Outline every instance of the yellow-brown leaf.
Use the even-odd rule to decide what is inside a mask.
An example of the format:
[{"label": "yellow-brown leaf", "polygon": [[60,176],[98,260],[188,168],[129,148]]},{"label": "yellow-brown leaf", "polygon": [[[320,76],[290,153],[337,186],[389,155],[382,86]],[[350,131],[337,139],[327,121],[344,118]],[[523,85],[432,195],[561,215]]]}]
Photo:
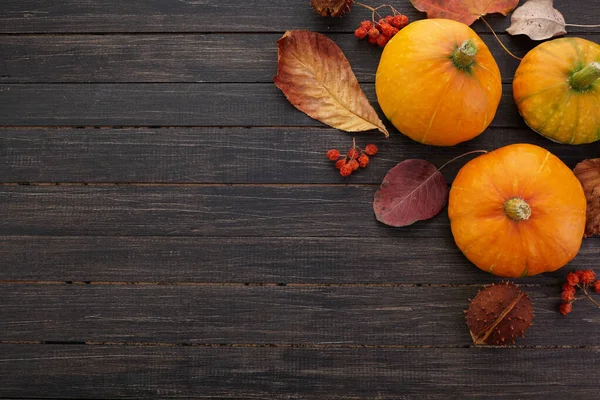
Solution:
[{"label": "yellow-brown leaf", "polygon": [[299,31],[287,31],[278,42],[278,74],[274,78],[275,85],[281,89],[291,104],[311,117],[337,129],[352,132],[377,129],[388,136],[388,131],[362,91],[348,61],[338,46],[324,35],[309,31],[301,30]]}]

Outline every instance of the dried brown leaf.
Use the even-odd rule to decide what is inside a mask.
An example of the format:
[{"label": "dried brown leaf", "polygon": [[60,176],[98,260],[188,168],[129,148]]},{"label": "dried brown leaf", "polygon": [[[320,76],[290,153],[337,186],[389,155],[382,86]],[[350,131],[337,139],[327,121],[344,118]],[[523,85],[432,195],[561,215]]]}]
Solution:
[{"label": "dried brown leaf", "polygon": [[350,7],[354,2],[354,0],[311,0],[310,4],[316,12],[323,16],[341,17],[346,11],[350,11]]},{"label": "dried brown leaf", "polygon": [[565,20],[562,14],[553,7],[553,0],[528,0],[526,3],[516,9],[511,16],[511,25],[507,28],[507,32],[512,35],[524,34],[535,40],[541,40],[566,34],[566,27]]},{"label": "dried brown leaf", "polygon": [[428,18],[441,18],[450,19],[470,25],[475,21],[486,14],[495,13],[500,13],[505,16],[517,6],[519,0],[411,0],[411,2],[417,10],[427,13]]},{"label": "dried brown leaf", "polygon": [[361,89],[348,61],[341,50],[332,40],[321,34],[304,30],[298,31],[287,31],[278,42],[278,74],[274,78],[275,85],[281,89],[291,104],[311,117],[337,129],[352,132],[377,129],[388,136],[388,131]]},{"label": "dried brown leaf", "polygon": [[575,167],[574,172],[581,183],[583,187],[587,202],[586,225],[584,236],[587,237],[595,235],[600,235],[600,158],[588,159],[581,162]]}]

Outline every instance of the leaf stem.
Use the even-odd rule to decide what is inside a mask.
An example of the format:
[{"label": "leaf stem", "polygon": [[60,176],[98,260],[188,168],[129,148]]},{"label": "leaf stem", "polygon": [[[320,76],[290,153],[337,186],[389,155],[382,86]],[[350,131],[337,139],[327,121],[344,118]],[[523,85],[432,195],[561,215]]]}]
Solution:
[{"label": "leaf stem", "polygon": [[565,26],[577,27],[590,28],[595,28],[600,27],[600,24],[594,25],[576,24],[565,24]]},{"label": "leaf stem", "polygon": [[599,308],[600,308],[600,304],[593,299],[589,294],[586,289],[586,285],[581,285],[583,286],[578,285],[582,290],[585,296],[595,305]]},{"label": "leaf stem", "polygon": [[363,7],[371,11],[372,13],[372,22],[375,22],[375,13],[381,20],[382,16],[382,15],[377,12],[380,8],[386,7],[390,8],[394,15],[400,14],[393,6],[386,4],[381,5],[375,8],[359,2],[355,2],[356,5]]},{"label": "leaf stem", "polygon": [[486,150],[475,150],[460,155],[455,157],[452,159],[448,161],[439,168],[437,169],[441,171],[444,168],[449,164],[463,157],[473,154],[479,153],[484,154],[489,152]]},{"label": "leaf stem", "polygon": [[502,42],[497,35],[493,29],[485,19],[486,18],[481,17],[481,19],[485,24],[491,31],[494,36],[503,49],[512,57],[517,60],[521,61],[523,59],[513,54]]}]

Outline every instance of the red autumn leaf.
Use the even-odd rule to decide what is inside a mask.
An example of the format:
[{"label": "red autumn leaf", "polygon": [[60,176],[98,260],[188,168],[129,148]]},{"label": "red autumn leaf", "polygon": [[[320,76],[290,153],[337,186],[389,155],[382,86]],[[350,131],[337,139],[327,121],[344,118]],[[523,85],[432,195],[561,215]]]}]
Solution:
[{"label": "red autumn leaf", "polygon": [[409,225],[417,221],[431,218],[439,213],[446,203],[449,191],[447,182],[437,167],[426,160],[416,159],[409,159],[398,164],[388,172],[374,197],[373,207],[377,220],[387,225],[398,227]]},{"label": "red autumn leaf", "polygon": [[585,236],[600,235],[600,158],[595,159],[588,159],[581,162],[575,167],[574,172],[581,183],[586,197],[587,203],[586,223]]},{"label": "red autumn leaf", "polygon": [[275,84],[285,95],[292,105],[311,117],[337,129],[352,132],[377,129],[388,136],[388,131],[362,91],[346,57],[338,46],[324,35],[309,31],[287,31],[278,42],[278,72],[274,79]]},{"label": "red autumn leaf", "polygon": [[411,2],[417,10],[427,13],[428,18],[442,18],[455,20],[470,25],[482,16],[492,13],[500,13],[505,16],[518,5],[519,0],[411,0]]}]

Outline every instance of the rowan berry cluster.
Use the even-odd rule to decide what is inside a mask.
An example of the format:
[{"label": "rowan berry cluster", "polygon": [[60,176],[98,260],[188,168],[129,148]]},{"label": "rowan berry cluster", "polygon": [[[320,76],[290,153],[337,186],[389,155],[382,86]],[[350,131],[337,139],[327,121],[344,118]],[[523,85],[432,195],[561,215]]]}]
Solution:
[{"label": "rowan berry cluster", "polygon": [[373,144],[367,144],[364,150],[357,146],[356,145],[355,140],[353,140],[353,145],[342,159],[341,154],[338,149],[332,149],[328,150],[326,155],[329,160],[336,161],[335,165],[337,169],[339,169],[342,176],[347,177],[360,168],[366,168],[368,165],[370,160],[369,156],[374,156],[377,154],[378,150],[377,146]]},{"label": "rowan berry cluster", "polygon": [[[383,48],[393,36],[399,32],[399,30],[408,25],[408,17],[399,13],[393,7],[389,7],[393,10],[393,15],[388,15],[379,19],[378,22],[375,22],[374,15],[377,9],[373,9],[372,21],[366,20],[362,21],[359,27],[355,30],[354,35],[359,39],[368,38],[369,43],[378,45]],[[378,13],[380,17],[382,16]]]},{"label": "rowan berry cluster", "polygon": [[600,304],[593,299],[588,292],[588,288],[592,288],[596,293],[600,293],[600,280],[596,280],[596,276],[593,270],[576,270],[578,271],[571,272],[567,274],[566,281],[563,285],[561,295],[562,302],[560,306],[560,312],[564,315],[566,315],[572,311],[573,302],[582,299],[575,297],[578,289],[594,304],[600,308]]}]

